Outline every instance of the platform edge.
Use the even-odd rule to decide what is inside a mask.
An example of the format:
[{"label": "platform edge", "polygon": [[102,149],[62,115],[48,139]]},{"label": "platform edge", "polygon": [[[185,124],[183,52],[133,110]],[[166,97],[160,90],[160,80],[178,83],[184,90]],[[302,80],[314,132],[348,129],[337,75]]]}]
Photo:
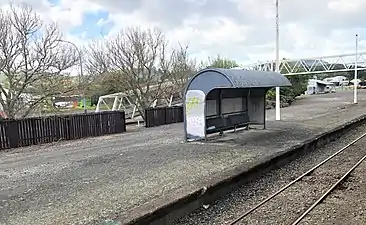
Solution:
[{"label": "platform edge", "polygon": [[[202,188],[180,198],[174,200],[167,204],[158,206],[152,202],[142,207],[137,208],[130,214],[136,214],[122,224],[131,225],[144,225],[149,224],[153,225],[157,224],[162,225],[167,225],[172,223],[176,219],[196,210],[204,204],[208,204],[214,201],[233,190],[239,185],[253,180],[257,178],[261,175],[273,169],[277,168],[286,164],[290,161],[305,153],[307,151],[311,151],[325,145],[338,138],[344,133],[356,126],[358,126],[366,122],[366,114],[338,126],[335,128],[325,132],[323,132],[312,138],[308,139],[297,145],[291,147],[286,150],[265,158],[262,161],[252,165],[240,166],[224,174],[226,178],[218,180],[212,180],[211,185]],[[115,220],[119,221],[118,216]]]}]

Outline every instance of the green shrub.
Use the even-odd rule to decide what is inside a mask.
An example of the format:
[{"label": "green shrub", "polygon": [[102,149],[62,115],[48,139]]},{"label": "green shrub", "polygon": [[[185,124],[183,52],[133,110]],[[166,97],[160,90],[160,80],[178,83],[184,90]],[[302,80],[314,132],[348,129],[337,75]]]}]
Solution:
[{"label": "green shrub", "polygon": [[[301,75],[297,75],[295,76],[287,76],[287,77],[290,81],[292,85],[291,87],[284,87],[280,88],[280,98],[282,103],[285,103],[292,104],[296,97],[300,96],[301,95],[306,91],[307,85],[307,80],[308,80],[307,76]],[[266,97],[268,101],[275,101],[276,94],[275,93],[275,88],[268,90]]]}]

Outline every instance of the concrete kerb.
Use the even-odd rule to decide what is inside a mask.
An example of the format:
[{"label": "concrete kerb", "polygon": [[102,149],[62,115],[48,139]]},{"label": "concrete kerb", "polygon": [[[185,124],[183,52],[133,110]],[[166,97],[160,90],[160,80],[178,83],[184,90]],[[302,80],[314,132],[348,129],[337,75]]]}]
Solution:
[{"label": "concrete kerb", "polygon": [[265,158],[260,162],[240,166],[219,176],[222,178],[216,178],[212,180],[209,185],[193,192],[183,197],[179,197],[167,204],[160,206],[156,206],[168,199],[151,202],[142,207],[139,207],[127,221],[124,221],[126,225],[140,225],[144,224],[161,225],[170,224],[175,220],[180,217],[194,211],[203,205],[214,201],[235,189],[240,185],[251,181],[271,170],[282,166],[305,153],[325,145],[337,139],[349,130],[366,122],[366,114],[365,114],[326,132],[321,133],[316,136],[286,150]]}]

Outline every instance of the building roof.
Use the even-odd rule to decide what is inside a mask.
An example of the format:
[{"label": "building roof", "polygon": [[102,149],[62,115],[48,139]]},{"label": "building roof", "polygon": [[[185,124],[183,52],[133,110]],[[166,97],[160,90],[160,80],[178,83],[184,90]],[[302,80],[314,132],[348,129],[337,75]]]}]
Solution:
[{"label": "building roof", "polygon": [[258,71],[239,69],[232,69],[212,68],[208,68],[200,71],[188,81],[185,91],[192,90],[202,90],[206,94],[214,89],[221,88],[263,88],[267,89],[269,88],[276,87],[291,86],[290,81],[286,77],[279,73],[275,72],[262,71]]},{"label": "building roof", "polygon": [[308,85],[313,86],[311,85],[315,85],[315,83],[323,85],[335,85],[331,82],[328,82],[320,80],[314,79],[309,79],[308,81]]},{"label": "building roof", "polygon": [[317,80],[315,81],[319,84],[328,85],[332,85],[334,84],[330,82],[320,81],[322,80]]}]

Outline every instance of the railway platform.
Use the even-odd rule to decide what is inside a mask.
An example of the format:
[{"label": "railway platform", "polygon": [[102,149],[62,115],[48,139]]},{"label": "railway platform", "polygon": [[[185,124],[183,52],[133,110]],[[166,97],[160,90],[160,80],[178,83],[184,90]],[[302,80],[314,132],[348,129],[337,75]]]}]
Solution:
[{"label": "railway platform", "polygon": [[124,224],[193,193],[252,167],[293,147],[366,114],[366,91],[359,90],[359,105],[352,104],[353,91],[341,91],[336,93],[303,97],[289,107],[282,109],[282,121],[274,121],[274,110],[267,110],[267,130],[257,129],[226,134],[222,137],[211,138],[207,143],[199,142],[183,143],[183,124],[175,124],[151,128],[137,128],[122,134],[78,140],[70,142],[62,142],[16,149],[0,153],[0,225],[31,224],[101,224],[106,221],[116,221],[116,224]]}]

